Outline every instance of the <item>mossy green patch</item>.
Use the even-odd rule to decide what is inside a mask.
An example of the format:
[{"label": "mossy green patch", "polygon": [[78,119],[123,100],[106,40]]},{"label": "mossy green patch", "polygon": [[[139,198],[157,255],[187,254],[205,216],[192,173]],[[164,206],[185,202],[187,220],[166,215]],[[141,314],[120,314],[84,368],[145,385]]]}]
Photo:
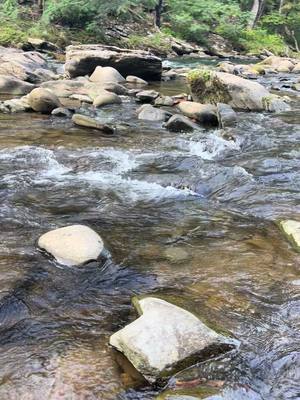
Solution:
[{"label": "mossy green patch", "polygon": [[190,72],[188,76],[188,80],[194,100],[203,103],[208,103],[216,105],[218,103],[223,103],[228,104],[232,99],[227,87],[223,84],[215,73],[209,70],[205,69],[198,69]]}]

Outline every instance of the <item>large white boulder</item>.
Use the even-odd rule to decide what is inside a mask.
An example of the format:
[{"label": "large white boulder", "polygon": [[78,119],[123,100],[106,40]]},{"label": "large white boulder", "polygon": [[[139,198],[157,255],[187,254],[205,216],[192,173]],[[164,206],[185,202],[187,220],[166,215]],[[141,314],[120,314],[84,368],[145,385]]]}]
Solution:
[{"label": "large white boulder", "polygon": [[110,67],[105,67],[97,66],[93,73],[90,77],[89,80],[92,82],[96,82],[100,84],[102,84],[112,82],[117,83],[124,82],[125,78],[114,68]]},{"label": "large white boulder", "polygon": [[299,221],[291,220],[285,220],[280,222],[280,226],[283,231],[294,247],[299,253],[300,251],[300,223]]},{"label": "large white boulder", "polygon": [[158,298],[148,297],[142,299],[134,299],[134,304],[141,316],[136,320],[111,336],[110,340],[110,344],[125,355],[138,371],[142,373],[149,382],[153,382],[176,368],[180,362],[186,361],[192,356],[198,355],[201,360],[201,352],[205,352],[205,358],[212,349],[222,351],[232,348],[233,341],[228,339],[212,330],[193,314],[185,310]]},{"label": "large white boulder", "polygon": [[89,227],[82,225],[73,225],[53,230],[46,233],[41,236],[38,241],[38,246],[52,255],[59,263],[70,266],[77,266],[92,260],[96,260],[100,255],[104,247],[103,241],[99,235]]}]

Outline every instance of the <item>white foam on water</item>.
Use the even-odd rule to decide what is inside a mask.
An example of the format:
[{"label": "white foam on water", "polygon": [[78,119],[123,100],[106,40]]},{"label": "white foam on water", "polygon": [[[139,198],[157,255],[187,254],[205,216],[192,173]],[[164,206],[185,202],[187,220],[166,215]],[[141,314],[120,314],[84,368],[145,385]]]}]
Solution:
[{"label": "white foam on water", "polygon": [[132,201],[145,200],[159,200],[165,198],[171,198],[181,196],[195,195],[197,194],[188,189],[178,189],[171,186],[167,186],[165,187],[157,183],[123,177],[115,173],[107,173],[92,171],[80,173],[72,178],[76,180],[88,182],[93,185],[106,190],[112,190],[121,197],[128,198]]},{"label": "white foam on water", "polygon": [[226,140],[214,134],[211,134],[206,138],[196,142],[192,140],[189,142],[189,150],[192,155],[198,156],[206,160],[212,160],[223,155],[229,151],[236,151],[240,150],[240,146],[235,142]]},{"label": "white foam on water", "polygon": [[127,176],[128,173],[147,160],[153,160],[158,154],[142,154],[131,151],[116,150],[112,148],[98,149],[86,149],[75,154],[61,148],[60,158],[69,161],[79,159],[87,162],[82,164],[84,171],[71,168],[66,166],[57,160],[56,155],[52,150],[40,147],[28,146],[23,146],[9,151],[9,153],[1,154],[9,160],[13,159],[17,165],[17,169],[16,173],[9,174],[9,178],[10,182],[17,182],[23,173],[35,184],[47,184],[64,185],[73,184],[78,182],[78,186],[85,183],[107,191],[113,190],[119,197],[128,198],[132,201],[145,200],[156,200],[181,196],[196,195],[190,189],[180,189],[169,186],[164,187],[158,183],[143,180],[133,179]]}]

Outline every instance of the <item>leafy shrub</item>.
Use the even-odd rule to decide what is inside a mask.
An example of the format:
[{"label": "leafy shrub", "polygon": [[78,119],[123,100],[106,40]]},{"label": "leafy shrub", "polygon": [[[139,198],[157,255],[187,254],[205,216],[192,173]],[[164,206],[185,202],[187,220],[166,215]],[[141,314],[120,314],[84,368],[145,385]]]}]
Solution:
[{"label": "leafy shrub", "polygon": [[0,23],[0,45],[4,46],[15,45],[26,40],[27,36],[26,31],[22,31],[18,25],[14,23],[10,23],[6,20],[5,23]]},{"label": "leafy shrub", "polygon": [[61,0],[58,2],[52,1],[48,4],[46,9],[44,13],[43,19],[48,22],[56,24],[61,24],[70,27],[85,27],[87,23],[92,21],[95,15],[96,11],[94,7],[93,3],[83,0]]},{"label": "leafy shrub", "polygon": [[285,43],[283,39],[280,35],[274,34],[269,33],[264,29],[257,28],[252,30],[244,30],[241,37],[240,42],[248,53],[259,54],[265,49],[270,51],[275,54],[282,55],[286,54],[286,47]]},{"label": "leafy shrub", "polygon": [[156,33],[151,35],[146,36],[136,35],[130,35],[126,41],[126,43],[129,48],[138,48],[151,49],[160,53],[168,53],[171,51],[171,47],[170,36],[164,33]]}]

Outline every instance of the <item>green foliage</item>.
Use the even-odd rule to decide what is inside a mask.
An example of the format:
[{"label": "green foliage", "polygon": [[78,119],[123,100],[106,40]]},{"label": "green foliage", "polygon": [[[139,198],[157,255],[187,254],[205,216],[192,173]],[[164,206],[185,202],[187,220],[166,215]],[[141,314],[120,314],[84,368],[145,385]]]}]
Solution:
[{"label": "green foliage", "polygon": [[4,0],[0,6],[0,17],[3,18],[7,18],[14,19],[17,17],[18,13],[18,4],[17,0]]},{"label": "green foliage", "polygon": [[207,69],[194,69],[188,74],[187,78],[189,83],[192,83],[196,81],[200,78],[205,82],[208,82],[211,78],[211,71],[210,71]]},{"label": "green foliage", "polygon": [[170,36],[161,32],[146,36],[136,35],[130,35],[126,41],[126,45],[130,48],[136,48],[151,49],[155,52],[163,53],[167,54],[171,51],[171,47]]},{"label": "green foliage", "polygon": [[43,18],[45,21],[56,24],[60,24],[65,25],[69,27],[81,27],[85,26],[89,22],[91,22],[94,16],[96,11],[92,2],[88,2],[84,0],[62,0],[58,1],[50,1],[44,13]]},{"label": "green foliage", "polygon": [[243,31],[242,36],[240,42],[248,53],[259,54],[265,49],[270,51],[275,54],[282,55],[286,54],[286,45],[282,37],[276,34],[269,34],[266,30],[259,28],[256,29]]},{"label": "green foliage", "polygon": [[20,29],[18,25],[14,23],[8,23],[8,22],[5,24],[1,24],[0,27],[0,45],[5,46],[12,45],[16,45],[21,42],[25,40],[27,36],[26,32]]},{"label": "green foliage", "polygon": [[151,49],[162,54],[166,54],[171,50],[170,35],[200,44],[206,44],[209,33],[216,33],[227,39],[238,49],[253,53],[259,53],[265,48],[277,54],[286,54],[286,41],[294,50],[300,46],[300,0],[294,0],[266,0],[261,15],[258,19],[255,29],[249,30],[248,28],[253,0],[165,0],[162,15],[163,24],[160,32],[148,36],[144,36],[144,21],[149,25],[154,20],[153,13],[158,0],[45,0],[45,8],[41,14],[36,0],[0,0],[0,44],[9,45],[24,41],[27,36],[33,36],[51,40],[61,45],[74,41],[86,43],[95,42],[106,42],[107,38],[104,33],[104,27],[115,22],[127,24],[134,23],[136,34],[130,36],[126,42],[126,46]]},{"label": "green foliage", "polygon": [[205,38],[210,31],[222,34],[227,38],[235,40],[237,39],[240,31],[245,27],[248,17],[248,13],[242,12],[237,1],[233,0],[189,0],[185,1],[177,0],[170,0],[168,3],[169,8],[168,17],[172,26],[174,33],[179,35],[186,40],[191,40],[197,43],[205,43]]}]

